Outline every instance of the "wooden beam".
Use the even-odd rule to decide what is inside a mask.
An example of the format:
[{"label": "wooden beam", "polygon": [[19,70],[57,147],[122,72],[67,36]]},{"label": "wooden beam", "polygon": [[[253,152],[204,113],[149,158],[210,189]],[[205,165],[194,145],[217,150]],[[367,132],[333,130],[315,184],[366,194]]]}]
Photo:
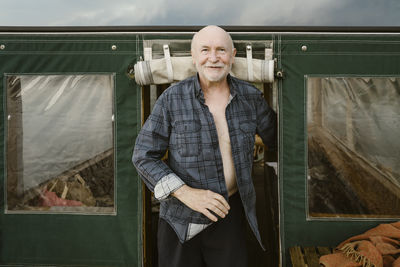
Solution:
[{"label": "wooden beam", "polygon": [[307,266],[304,260],[303,254],[301,250],[301,247],[297,246],[289,248],[290,255],[293,267],[303,267]]},{"label": "wooden beam", "polygon": [[316,250],[315,247],[304,247],[304,256],[305,256],[308,267],[319,267],[319,258],[320,256],[318,255]]}]

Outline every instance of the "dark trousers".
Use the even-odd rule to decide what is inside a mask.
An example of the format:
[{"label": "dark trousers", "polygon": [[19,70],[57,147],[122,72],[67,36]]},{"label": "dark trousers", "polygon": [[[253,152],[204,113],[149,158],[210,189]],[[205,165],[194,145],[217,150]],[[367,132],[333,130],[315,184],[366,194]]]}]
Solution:
[{"label": "dark trousers", "polygon": [[160,218],[158,229],[158,259],[159,263],[158,267],[247,267],[246,230],[246,221],[239,193],[235,193],[229,200],[229,204],[231,208],[228,214],[225,218],[219,218],[218,222],[214,223],[198,234],[190,240],[182,244],[177,237],[175,232],[167,222]]}]

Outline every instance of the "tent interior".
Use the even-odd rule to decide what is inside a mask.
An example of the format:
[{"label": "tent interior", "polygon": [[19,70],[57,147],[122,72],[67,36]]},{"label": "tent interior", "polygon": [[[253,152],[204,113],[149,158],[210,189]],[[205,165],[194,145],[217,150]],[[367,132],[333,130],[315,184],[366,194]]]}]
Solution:
[{"label": "tent interior", "polygon": [[400,78],[393,77],[307,77],[307,121],[308,143],[308,174],[307,178],[308,214],[309,219],[324,218],[387,218],[397,218],[400,205],[400,145],[397,140],[400,129],[399,117],[400,93]]}]

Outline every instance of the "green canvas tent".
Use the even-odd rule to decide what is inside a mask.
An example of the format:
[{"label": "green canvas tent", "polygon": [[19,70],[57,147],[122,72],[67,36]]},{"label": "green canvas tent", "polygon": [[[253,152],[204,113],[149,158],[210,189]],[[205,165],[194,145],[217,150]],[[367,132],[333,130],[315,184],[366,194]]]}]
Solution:
[{"label": "green canvas tent", "polygon": [[[0,27],[0,69],[1,119],[0,189],[0,266],[156,266],[153,245],[157,210],[131,163],[131,155],[136,135],[158,95],[183,74],[172,64],[190,55],[190,38],[201,27],[44,27],[40,28]],[[225,27],[232,35],[241,63],[238,72],[264,92],[266,99],[277,112],[279,120],[279,150],[276,156],[258,149],[255,155],[261,169],[253,171],[261,177],[263,187],[257,199],[265,204],[260,206],[264,241],[269,249],[259,260],[254,260],[251,266],[291,266],[289,251],[291,247],[334,246],[347,238],[384,222],[397,221],[400,217],[400,115],[400,28],[258,27]],[[158,59],[166,67],[158,69],[165,74],[149,72],[141,86],[134,80],[140,76],[136,63],[152,65]],[[268,71],[259,73],[257,65]],[[165,46],[170,51],[166,57]],[[156,84],[158,77],[163,82]]]}]

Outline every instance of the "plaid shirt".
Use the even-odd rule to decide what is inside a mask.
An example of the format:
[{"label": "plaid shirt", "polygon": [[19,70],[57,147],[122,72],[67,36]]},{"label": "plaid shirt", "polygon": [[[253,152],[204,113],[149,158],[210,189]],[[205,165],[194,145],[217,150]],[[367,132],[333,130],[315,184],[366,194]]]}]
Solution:
[{"label": "plaid shirt", "polygon": [[[169,87],[158,99],[151,114],[143,126],[136,140],[133,157],[133,162],[139,174],[149,189],[154,192],[156,198],[160,200],[160,217],[164,219],[172,226],[181,242],[186,241],[213,222],[205,216],[189,208],[177,199],[169,195],[184,184],[194,188],[207,189],[220,194],[228,201],[228,194],[224,178],[222,158],[219,148],[217,132],[213,117],[205,103],[204,96],[197,76],[193,76]],[[226,109],[226,116],[230,138],[238,188],[248,222],[255,235],[263,247],[258,229],[255,208],[256,196],[251,176],[253,160],[253,150],[256,132],[271,151],[276,149],[276,114],[266,103],[261,92],[249,83],[242,81],[228,75],[228,81],[231,93],[230,101]],[[168,164],[160,160],[168,149]]]}]

